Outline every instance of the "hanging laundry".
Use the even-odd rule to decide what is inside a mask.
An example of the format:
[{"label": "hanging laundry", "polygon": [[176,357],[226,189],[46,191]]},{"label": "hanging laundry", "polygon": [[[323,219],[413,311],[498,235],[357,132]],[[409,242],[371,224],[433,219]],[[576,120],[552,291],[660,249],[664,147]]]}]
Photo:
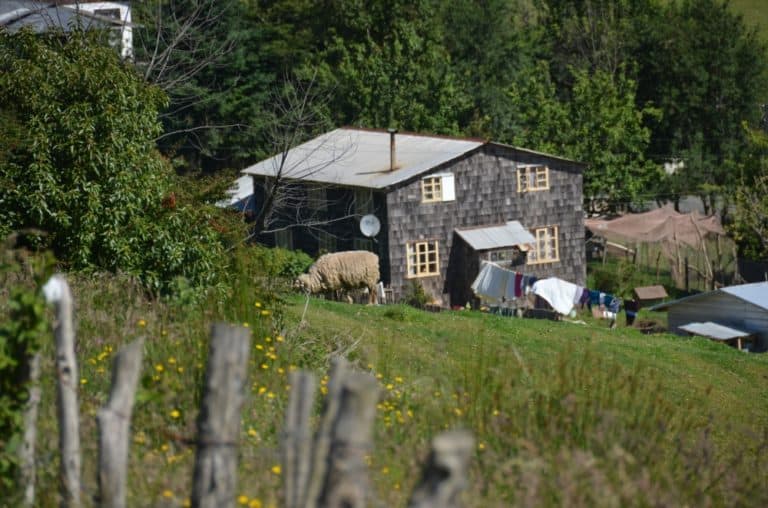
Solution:
[{"label": "hanging laundry", "polygon": [[554,277],[545,279],[535,281],[532,286],[533,293],[541,297],[549,303],[551,307],[559,313],[567,316],[573,308],[576,294],[579,289],[577,285]]},{"label": "hanging laundry", "polygon": [[514,294],[516,298],[523,296],[523,287],[522,282],[524,277],[522,273],[516,272],[514,279]]},{"label": "hanging laundry", "polygon": [[496,302],[505,298],[507,285],[511,272],[493,263],[485,262],[482,267],[477,277],[471,286],[476,295]]}]

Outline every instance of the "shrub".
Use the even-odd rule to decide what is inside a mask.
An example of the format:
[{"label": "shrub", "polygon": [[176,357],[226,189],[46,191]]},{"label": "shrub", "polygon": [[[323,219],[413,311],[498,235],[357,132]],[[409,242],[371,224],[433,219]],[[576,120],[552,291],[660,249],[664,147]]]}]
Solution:
[{"label": "shrub", "polygon": [[431,300],[430,296],[426,292],[420,282],[412,280],[409,285],[405,297],[405,302],[409,305],[419,308],[424,308]]},{"label": "shrub", "polygon": [[161,132],[157,111],[167,103],[163,91],[146,84],[129,63],[122,62],[111,48],[99,46],[91,34],[74,31],[65,38],[55,32],[39,35],[24,31],[14,34],[0,31],[0,107],[4,119],[0,126],[0,200],[0,233],[35,227],[47,233],[39,243],[52,249],[57,258],[71,268],[122,271],[137,275],[153,290],[165,291],[174,276],[184,276],[197,286],[214,282],[222,250],[210,222],[211,212],[196,206],[177,206],[173,195],[173,169],[155,150],[155,139]]}]

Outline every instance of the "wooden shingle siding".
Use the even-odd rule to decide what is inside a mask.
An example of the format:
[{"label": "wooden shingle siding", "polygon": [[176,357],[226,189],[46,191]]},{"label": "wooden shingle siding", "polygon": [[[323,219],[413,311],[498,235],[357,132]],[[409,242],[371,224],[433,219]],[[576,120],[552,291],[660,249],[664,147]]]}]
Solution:
[{"label": "wooden shingle siding", "polygon": [[[437,239],[440,243],[440,276],[417,279],[431,295],[438,298],[451,291],[450,282],[475,277],[446,277],[455,228],[499,224],[515,219],[528,229],[537,227],[555,225],[559,228],[559,261],[526,267],[526,272],[539,277],[555,276],[583,285],[585,281],[585,254],[582,203],[582,174],[578,165],[557,159],[496,145],[485,145],[479,149],[444,165],[436,167],[427,174],[451,172],[455,178],[456,201],[421,203],[421,175],[388,193],[387,200],[389,227],[387,236],[390,248],[391,285],[396,298],[403,296],[410,281],[406,276],[406,242]],[[517,193],[517,164],[541,164],[549,167],[549,191]]]}]

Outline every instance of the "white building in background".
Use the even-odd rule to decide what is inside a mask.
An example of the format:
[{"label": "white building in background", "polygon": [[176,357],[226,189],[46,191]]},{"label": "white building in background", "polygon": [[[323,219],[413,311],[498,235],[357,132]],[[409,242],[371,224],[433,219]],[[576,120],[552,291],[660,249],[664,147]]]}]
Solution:
[{"label": "white building in background", "polygon": [[62,0],[54,1],[30,0],[0,0],[0,25],[13,32],[27,27],[38,33],[57,27],[67,33],[72,27],[78,24],[86,29],[95,28],[108,29],[110,33],[110,45],[117,48],[122,58],[130,60],[133,56],[133,46],[131,8],[129,1],[110,1]]}]

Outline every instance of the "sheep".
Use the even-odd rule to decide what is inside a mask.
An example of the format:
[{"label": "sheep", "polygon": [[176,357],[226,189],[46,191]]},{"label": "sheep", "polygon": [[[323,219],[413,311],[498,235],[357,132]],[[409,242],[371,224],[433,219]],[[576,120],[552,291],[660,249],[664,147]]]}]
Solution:
[{"label": "sheep", "polygon": [[380,277],[378,256],[368,251],[346,251],[327,254],[320,257],[310,268],[308,273],[300,275],[296,281],[295,286],[313,294],[330,292],[345,291],[360,288],[367,288],[370,304],[376,304],[376,285]]}]

